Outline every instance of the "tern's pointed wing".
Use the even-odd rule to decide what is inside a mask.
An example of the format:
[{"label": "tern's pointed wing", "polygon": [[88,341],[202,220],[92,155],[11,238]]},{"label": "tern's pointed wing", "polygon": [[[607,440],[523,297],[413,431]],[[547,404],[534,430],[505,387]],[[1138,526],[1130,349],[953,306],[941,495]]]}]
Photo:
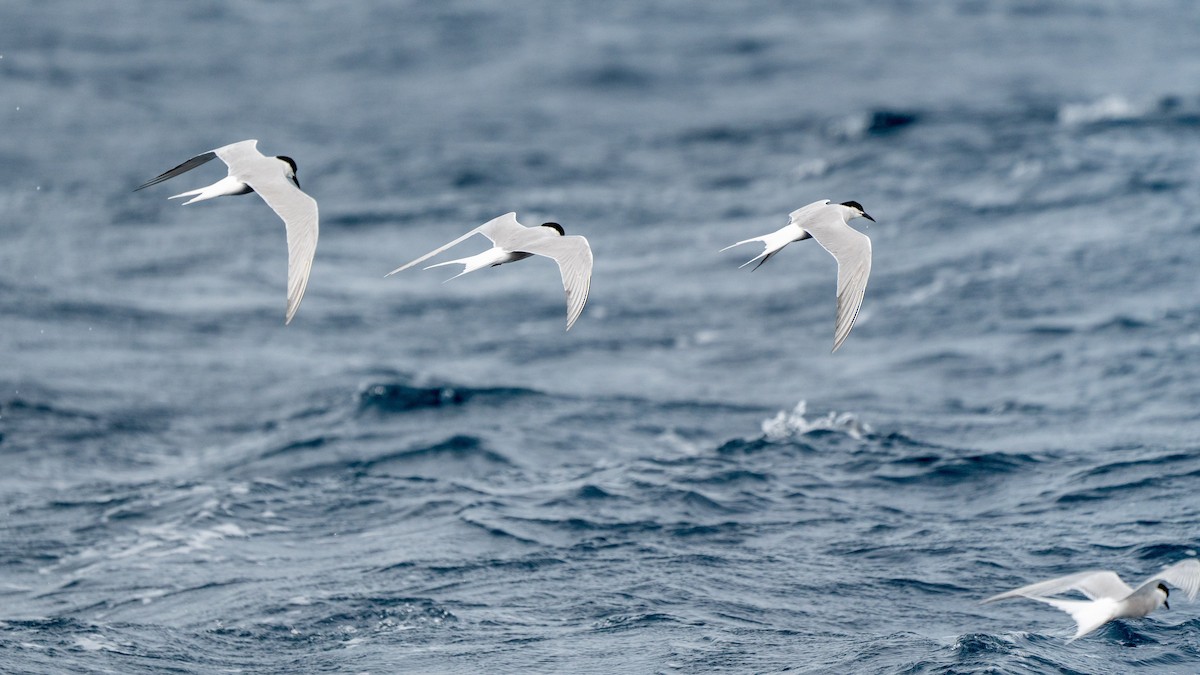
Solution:
[{"label": "tern's pointed wing", "polygon": [[984,603],[1015,597],[1025,597],[1044,600],[1044,596],[1050,596],[1076,590],[1082,593],[1091,600],[1108,599],[1118,600],[1126,597],[1134,591],[1113,572],[1091,570],[1035,583],[987,598]]},{"label": "tern's pointed wing", "polygon": [[529,230],[517,222],[515,212],[510,212],[491,220],[448,243],[390,272],[386,276],[390,276],[423,262],[449,249],[476,234],[482,234],[488,238],[495,244],[510,250],[505,242]]},{"label": "tern's pointed wing", "polygon": [[206,163],[212,160],[217,156],[214,150],[193,157],[173,168],[161,174],[137,187],[134,192],[157,184],[182,174]]},{"label": "tern's pointed wing", "polygon": [[1160,581],[1164,581],[1171,585],[1184,591],[1189,600],[1194,600],[1200,591],[1200,560],[1189,558],[1166,568],[1143,583],[1141,587]]},{"label": "tern's pointed wing", "polygon": [[862,303],[871,267],[872,253],[870,239],[845,223],[836,211],[819,208],[807,212],[813,204],[793,212],[791,222],[806,231],[838,261],[837,308],[833,352],[838,349],[851,331]]},{"label": "tern's pointed wing", "polygon": [[789,214],[789,224],[795,224],[803,227],[803,222],[809,219],[824,207],[829,205],[830,200],[826,199],[816,201],[795,210]]},{"label": "tern's pointed wing", "polygon": [[263,157],[256,149],[257,140],[247,140],[232,144],[198,155],[163,173],[138,187],[134,192],[157,184],[182,174],[206,163],[219,156],[229,167],[231,174],[235,173],[234,164],[242,159],[259,158]]},{"label": "tern's pointed wing", "polygon": [[[237,174],[246,169],[246,163],[265,157],[256,148],[257,140],[250,139],[223,146],[211,151],[229,166],[231,174]],[[244,182],[250,182],[243,177]]]},{"label": "tern's pointed wing", "polygon": [[285,323],[291,322],[305,293],[317,245],[319,231],[317,202],[289,181],[281,172],[273,175],[243,175],[242,179],[254,189],[285,223],[287,233],[288,253],[288,278]]},{"label": "tern's pointed wing", "polygon": [[566,294],[567,310],[567,330],[569,330],[581,314],[588,297],[593,264],[593,258],[589,243],[584,237],[576,235],[562,236],[555,234],[544,236],[530,228],[518,241],[514,241],[510,250],[530,253],[554,259],[558,265]]}]

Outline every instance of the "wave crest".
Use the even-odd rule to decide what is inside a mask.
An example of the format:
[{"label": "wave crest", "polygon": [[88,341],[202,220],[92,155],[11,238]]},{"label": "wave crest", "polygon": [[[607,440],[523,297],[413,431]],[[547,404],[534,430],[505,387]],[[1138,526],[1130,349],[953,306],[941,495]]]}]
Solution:
[{"label": "wave crest", "polygon": [[842,433],[856,440],[860,440],[873,434],[872,428],[864,422],[859,421],[855,414],[831,411],[824,416],[811,419],[807,418],[807,402],[801,399],[791,411],[780,411],[773,417],[762,422],[763,437],[769,442],[781,442],[811,433],[821,431]]}]

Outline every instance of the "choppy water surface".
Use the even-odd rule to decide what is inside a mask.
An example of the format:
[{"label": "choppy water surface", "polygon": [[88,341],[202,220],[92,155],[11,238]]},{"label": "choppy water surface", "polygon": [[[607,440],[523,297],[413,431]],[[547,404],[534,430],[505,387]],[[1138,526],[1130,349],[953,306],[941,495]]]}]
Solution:
[{"label": "choppy water surface", "polygon": [[[945,2],[720,3],[666,2],[89,3],[18,3],[0,10],[0,568],[0,670],[7,672],[1084,672],[1195,672],[1200,666],[1200,604],[1181,600],[1147,620],[1118,622],[1069,645],[1070,617],[1034,603],[977,604],[979,598],[1038,579],[1097,566],[1136,580],[1197,551],[1200,381],[1200,10],[1191,2]],[[131,188],[193,154],[247,137],[298,160],[302,185],[321,202],[322,236],[308,294],[293,325],[283,328],[285,247],[276,217],[253,195],[181,207],[164,197],[216,180],[216,165],[134,195]],[[529,223],[553,220],[590,239],[597,259],[589,307],[569,334],[555,267],[542,259],[485,271],[442,285],[443,271],[383,273],[508,209]],[[873,216],[874,270],[857,328],[832,356],[834,262],[811,241],[792,246],[755,273],[735,268],[754,252],[716,250],[783,225],[788,211],[819,198],[860,201]]]}]

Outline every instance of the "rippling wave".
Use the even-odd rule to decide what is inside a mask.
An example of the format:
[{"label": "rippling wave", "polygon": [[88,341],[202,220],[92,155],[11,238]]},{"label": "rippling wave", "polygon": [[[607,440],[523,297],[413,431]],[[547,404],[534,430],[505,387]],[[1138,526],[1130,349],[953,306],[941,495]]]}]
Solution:
[{"label": "rippling wave", "polygon": [[[1144,620],[1119,620],[1073,643],[1069,616],[1035,603],[977,603],[998,591],[1092,567],[1138,579],[1196,552],[1200,330],[1195,261],[1200,254],[1200,95],[1193,86],[1200,17],[1189,3],[882,3],[502,2],[98,4],[75,1],[15,5],[0,15],[0,120],[6,136],[0,164],[0,672],[591,672],[1078,673],[1197,672],[1198,608],[1184,599]],[[246,137],[297,159],[302,183],[321,204],[322,238],[304,304],[292,325],[282,326],[286,246],[277,218],[253,195],[183,207],[137,184],[188,155]],[[384,279],[396,266],[508,210],[588,237],[597,260],[588,307],[566,333],[559,270],[539,258],[454,279],[417,269]],[[860,201],[878,222],[856,221],[875,250],[871,280],[853,335],[831,356],[837,272],[820,245],[799,241],[752,274],[723,246],[781,227],[793,209],[820,198]],[[178,179],[180,192],[221,175],[208,165]]]}]

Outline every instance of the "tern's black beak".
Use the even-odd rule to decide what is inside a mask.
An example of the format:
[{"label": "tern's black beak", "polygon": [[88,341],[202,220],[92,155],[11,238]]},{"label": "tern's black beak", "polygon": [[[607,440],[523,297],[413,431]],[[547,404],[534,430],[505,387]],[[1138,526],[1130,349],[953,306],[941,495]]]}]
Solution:
[{"label": "tern's black beak", "polygon": [[873,222],[876,222],[875,219],[868,214],[864,212],[862,212],[862,217],[863,217]]},{"label": "tern's black beak", "polygon": [[1170,610],[1169,603],[1168,601],[1164,600],[1164,607],[1168,610]]}]

